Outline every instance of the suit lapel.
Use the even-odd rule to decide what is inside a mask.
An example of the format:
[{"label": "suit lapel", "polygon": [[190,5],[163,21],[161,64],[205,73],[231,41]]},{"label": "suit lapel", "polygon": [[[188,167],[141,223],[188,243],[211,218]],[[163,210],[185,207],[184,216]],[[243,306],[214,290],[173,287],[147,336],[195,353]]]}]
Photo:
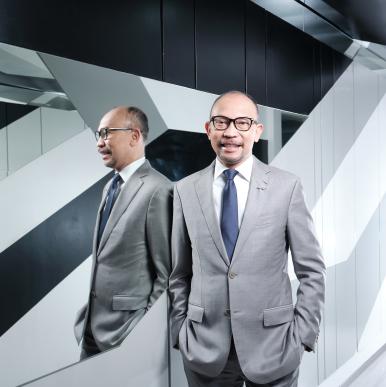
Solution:
[{"label": "suit lapel", "polygon": [[232,264],[234,262],[242,248],[246,243],[251,231],[259,218],[261,211],[265,207],[267,198],[267,193],[266,189],[269,183],[270,168],[254,157],[254,161],[253,165],[251,178],[248,196],[240,229],[232,260]]},{"label": "suit lapel", "polygon": [[214,207],[212,187],[213,187],[213,181],[214,167],[215,163],[213,162],[209,167],[203,170],[201,175],[195,184],[196,191],[202,211],[210,233],[215,244],[222,258],[228,267],[230,263],[226,252],[221,233]]},{"label": "suit lapel", "polygon": [[94,229],[93,248],[93,256],[96,256],[97,250],[97,241],[99,229],[99,226],[101,218],[101,214],[105,204],[107,192],[110,185],[112,181],[112,179],[110,179],[108,183],[105,186],[103,190],[102,197],[97,213],[96,224]]},{"label": "suit lapel", "polygon": [[95,224],[93,241],[92,250],[92,265],[91,274],[92,272],[90,283],[90,288],[93,288],[94,272],[96,264],[97,250],[97,242],[101,213],[105,204],[106,197],[108,189],[111,183],[111,178],[108,183],[105,185],[103,190],[102,197],[97,213],[96,224]]},{"label": "suit lapel", "polygon": [[[144,184],[143,179],[150,171],[150,165],[147,160],[130,178],[129,181],[127,181],[119,194],[117,199],[113,207],[100,241],[98,249],[97,254],[99,254],[105,244],[113,229],[131,202],[134,198],[141,187]],[[98,223],[99,221],[99,214],[98,216]],[[99,212],[100,215],[101,207]]]}]

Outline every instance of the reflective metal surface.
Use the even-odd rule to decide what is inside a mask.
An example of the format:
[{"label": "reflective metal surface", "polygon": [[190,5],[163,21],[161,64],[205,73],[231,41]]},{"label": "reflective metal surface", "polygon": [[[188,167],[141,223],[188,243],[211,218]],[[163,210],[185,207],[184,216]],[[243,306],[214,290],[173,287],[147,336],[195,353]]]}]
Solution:
[{"label": "reflective metal surface", "polygon": [[349,30],[346,19],[338,12],[325,3],[316,0],[302,2],[294,0],[252,0],[253,2],[311,36],[353,60],[358,62],[373,70],[379,70],[386,69],[386,50],[385,46],[373,43],[366,42],[354,39],[342,29]]},{"label": "reflective metal surface", "polygon": [[67,97],[58,83],[52,76],[36,52],[22,48],[2,43],[0,43],[0,101],[55,108],[63,110],[76,110]]}]

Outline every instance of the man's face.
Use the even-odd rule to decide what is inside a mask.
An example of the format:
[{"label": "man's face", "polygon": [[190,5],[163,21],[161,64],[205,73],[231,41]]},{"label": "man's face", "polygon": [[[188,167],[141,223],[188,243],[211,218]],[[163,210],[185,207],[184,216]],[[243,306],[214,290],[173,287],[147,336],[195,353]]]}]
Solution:
[{"label": "man's face", "polygon": [[[97,143],[98,152],[102,155],[102,159],[106,167],[109,167],[119,171],[131,162],[132,147],[130,145],[132,135],[132,131],[111,131],[108,135],[107,139],[100,137]],[[98,130],[105,128],[128,128],[129,124],[127,119],[127,115],[123,109],[114,109],[105,115],[100,122]]]},{"label": "man's face", "polygon": [[[205,126],[208,137],[211,143],[212,147],[220,161],[228,168],[232,167],[235,168],[252,155],[253,144],[258,141],[263,130],[262,124],[257,124],[253,123],[251,127],[248,131],[239,131],[235,128],[234,123],[231,123],[226,130],[216,130],[212,122],[207,122]],[[211,116],[222,116],[234,119],[240,117],[248,117],[257,120],[257,112],[256,107],[251,100],[241,94],[228,94],[221,98],[213,107]]]}]

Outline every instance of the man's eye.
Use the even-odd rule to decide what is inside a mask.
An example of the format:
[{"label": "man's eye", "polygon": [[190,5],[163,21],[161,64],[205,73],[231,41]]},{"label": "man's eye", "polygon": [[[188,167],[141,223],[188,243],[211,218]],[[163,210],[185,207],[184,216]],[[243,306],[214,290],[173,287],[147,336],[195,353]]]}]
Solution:
[{"label": "man's eye", "polygon": [[237,123],[239,125],[249,125],[249,122],[245,120],[238,120]]}]

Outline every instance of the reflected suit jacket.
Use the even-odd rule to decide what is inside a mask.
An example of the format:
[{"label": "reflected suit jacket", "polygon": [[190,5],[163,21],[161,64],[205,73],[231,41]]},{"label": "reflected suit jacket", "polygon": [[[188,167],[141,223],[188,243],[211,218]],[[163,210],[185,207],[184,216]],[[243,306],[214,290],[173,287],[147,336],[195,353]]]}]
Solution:
[{"label": "reflected suit jacket", "polygon": [[[229,353],[232,335],[242,371],[249,380],[256,383],[267,383],[290,373],[299,366],[304,346],[314,349],[317,338],[324,300],[325,278],[325,268],[314,230],[312,218],[305,204],[300,181],[296,176],[265,164],[254,158],[247,202],[232,260],[227,257],[214,207],[212,191],[214,164],[178,182],[174,190],[174,212],[172,232],[172,270],[169,285],[172,306],[171,319],[171,334],[173,345],[179,348],[187,366],[198,373],[214,377],[224,369]],[[288,252],[290,248],[293,264],[299,282],[296,305],[293,305],[291,283],[288,274]]]},{"label": "reflected suit jacket", "polygon": [[146,160],[134,173],[122,188],[116,200],[98,246],[97,238],[101,214],[111,181],[105,186],[97,217],[94,235],[92,260],[93,259],[89,302],[78,313],[74,329],[78,343],[82,339],[88,318],[93,336],[100,350],[106,350],[121,343],[148,309],[166,288],[170,269],[170,242],[172,199],[172,183],[165,177],[150,166]]}]

